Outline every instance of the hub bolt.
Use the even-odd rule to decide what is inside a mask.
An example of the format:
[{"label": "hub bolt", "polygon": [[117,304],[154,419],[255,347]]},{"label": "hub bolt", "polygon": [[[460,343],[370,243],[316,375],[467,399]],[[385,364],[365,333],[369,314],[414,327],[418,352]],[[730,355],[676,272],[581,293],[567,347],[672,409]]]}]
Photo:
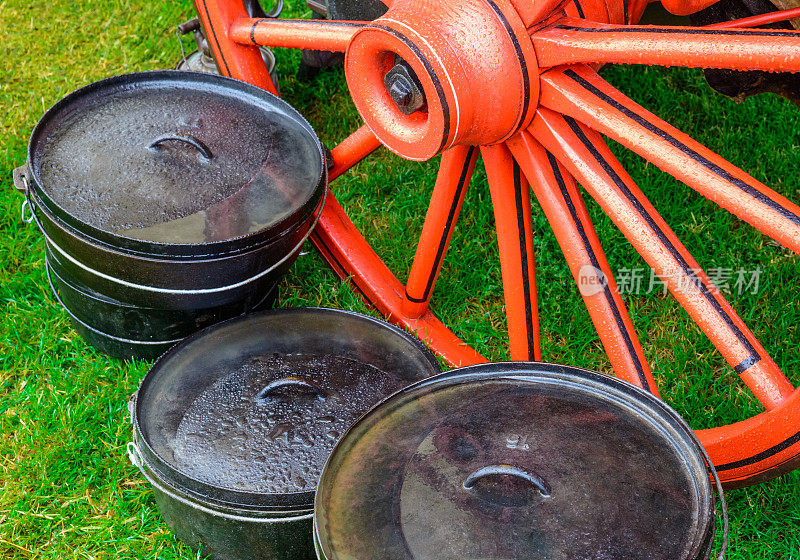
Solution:
[{"label": "hub bolt", "polygon": [[390,96],[402,113],[408,115],[424,107],[426,103],[423,89],[412,68],[404,61],[398,60],[394,67],[387,73],[384,79],[384,84]]}]

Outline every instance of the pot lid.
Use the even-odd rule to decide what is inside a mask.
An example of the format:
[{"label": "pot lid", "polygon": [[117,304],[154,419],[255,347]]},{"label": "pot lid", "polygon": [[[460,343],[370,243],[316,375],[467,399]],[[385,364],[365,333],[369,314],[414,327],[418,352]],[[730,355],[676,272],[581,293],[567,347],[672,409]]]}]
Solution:
[{"label": "pot lid", "polygon": [[88,236],[129,246],[140,244],[222,244],[250,235],[283,232],[299,215],[312,213],[321,198],[326,173],[321,145],[312,128],[298,112],[276,96],[243,82],[215,75],[181,71],[157,71],[121,75],[91,84],[68,95],[49,110],[35,128],[29,144],[29,164],[36,193],[50,212]]},{"label": "pot lid", "polygon": [[211,327],[174,347],[152,367],[137,394],[136,423],[144,443],[162,476],[200,493],[231,502],[312,506],[319,473],[339,437],[370,407],[397,390],[440,371],[436,360],[419,341],[397,328],[377,319],[349,312],[321,309],[292,309],[253,314]]},{"label": "pot lid", "polygon": [[513,363],[466,367],[423,381],[389,398],[369,412],[340,440],[323,472],[316,500],[315,524],[320,548],[325,559],[380,558],[427,560],[499,559],[560,560],[637,558],[673,560],[698,558],[710,545],[715,525],[711,488],[703,458],[691,430],[666,405],[629,384],[584,370],[547,364]]}]

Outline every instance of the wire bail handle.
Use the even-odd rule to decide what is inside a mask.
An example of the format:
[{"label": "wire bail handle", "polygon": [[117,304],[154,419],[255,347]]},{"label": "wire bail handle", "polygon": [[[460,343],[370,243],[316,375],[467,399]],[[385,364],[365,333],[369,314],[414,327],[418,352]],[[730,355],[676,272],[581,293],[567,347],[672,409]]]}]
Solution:
[{"label": "wire bail handle", "polygon": [[703,457],[707,465],[709,471],[713,479],[720,498],[720,504],[723,520],[723,531],[720,552],[718,553],[717,560],[725,560],[727,549],[729,542],[729,522],[727,506],[721,481],[717,472],[708,454],[703,446],[699,445]]}]

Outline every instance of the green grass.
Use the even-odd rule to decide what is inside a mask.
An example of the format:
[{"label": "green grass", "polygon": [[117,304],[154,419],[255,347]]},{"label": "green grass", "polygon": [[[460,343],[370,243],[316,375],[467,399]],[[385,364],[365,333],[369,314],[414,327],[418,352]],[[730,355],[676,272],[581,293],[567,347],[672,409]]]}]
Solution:
[{"label": "green grass", "polygon": [[[0,241],[0,558],[192,559],[196,556],[173,538],[159,516],[150,490],[123,454],[130,435],[125,402],[148,369],[147,362],[123,363],[103,356],[80,340],[46,287],[41,234],[19,219],[21,196],[12,189],[10,170],[25,161],[25,145],[31,129],[48,105],[79,86],[112,74],[172,66],[179,55],[174,25],[192,16],[191,3],[102,0],[0,1]],[[796,295],[800,266],[798,259],[629,152],[614,146],[615,152],[673,228],[706,267],[764,269],[759,292],[729,298],[795,385],[800,384],[797,347],[800,310]],[[799,200],[800,112],[788,102],[769,94],[737,104],[709,91],[699,71],[608,67],[603,75],[633,98],[793,200]],[[664,396],[696,429],[742,420],[761,410],[689,317],[668,296],[642,294],[625,298]],[[485,173],[478,167],[434,299],[434,310],[463,338],[490,358],[503,359],[506,339],[499,268]],[[334,190],[351,216],[401,279],[406,275],[436,170],[436,162],[407,163],[383,150],[334,183]],[[533,208],[544,356],[548,359],[609,372],[609,366],[545,218]],[[800,558],[800,488],[796,472],[770,482],[728,493],[731,513],[731,559]],[[297,52],[278,52],[284,96],[307,116],[330,147],[359,124],[340,71],[324,72],[309,84],[294,81]],[[321,305],[372,312],[326,268],[310,246],[281,287],[280,306]],[[594,203],[589,205],[614,270],[645,265]],[[290,11],[302,17],[305,9],[299,0],[292,0]]]}]

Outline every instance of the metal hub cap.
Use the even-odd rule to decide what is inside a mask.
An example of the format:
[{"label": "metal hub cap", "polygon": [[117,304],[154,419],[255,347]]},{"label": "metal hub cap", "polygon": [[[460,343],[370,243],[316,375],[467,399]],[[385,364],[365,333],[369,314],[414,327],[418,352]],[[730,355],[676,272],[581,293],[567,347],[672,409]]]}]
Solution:
[{"label": "metal hub cap", "polygon": [[[387,147],[403,157],[414,160],[425,160],[456,144],[491,144],[504,140],[530,121],[538,99],[538,70],[532,43],[522,21],[510,3],[504,0],[449,0],[433,3],[399,0],[384,15],[354,34],[346,53],[345,72],[354,103],[370,128]],[[419,79],[419,86],[402,70],[411,70]],[[499,60],[518,60],[517,64],[498,64]],[[399,56],[408,66],[394,64]]]}]

